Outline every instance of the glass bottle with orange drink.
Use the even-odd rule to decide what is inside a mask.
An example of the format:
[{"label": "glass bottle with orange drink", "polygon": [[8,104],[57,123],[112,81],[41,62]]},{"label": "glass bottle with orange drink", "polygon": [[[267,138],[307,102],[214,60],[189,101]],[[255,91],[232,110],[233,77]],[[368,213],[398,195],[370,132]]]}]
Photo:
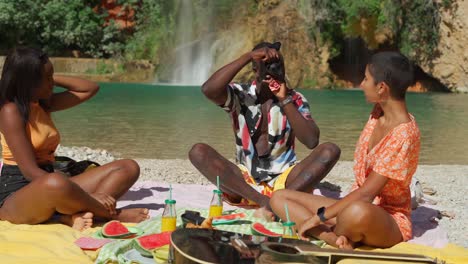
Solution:
[{"label": "glass bottle with orange drink", "polygon": [[289,221],[287,221],[282,223],[283,229],[283,234],[282,236],[283,238],[298,239],[298,236],[296,230],[296,226],[295,222]]},{"label": "glass bottle with orange drink", "polygon": [[165,202],[165,207],[162,215],[161,232],[170,231],[174,231],[176,228],[176,220],[177,220],[175,204],[176,204],[176,201],[171,199],[166,199]]},{"label": "glass bottle with orange drink", "polygon": [[213,195],[210,203],[209,216],[210,217],[212,217],[221,216],[223,211],[222,191],[220,190],[213,190]]}]

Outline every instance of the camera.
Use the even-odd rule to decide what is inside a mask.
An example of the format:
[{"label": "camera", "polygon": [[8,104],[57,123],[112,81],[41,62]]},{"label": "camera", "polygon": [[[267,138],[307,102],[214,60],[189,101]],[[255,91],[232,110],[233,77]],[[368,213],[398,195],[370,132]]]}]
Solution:
[{"label": "camera", "polygon": [[273,79],[283,82],[284,82],[285,74],[284,65],[283,61],[279,60],[278,61],[268,62],[270,63],[265,63],[263,67],[262,74],[263,79],[265,79],[266,75],[270,75]]},{"label": "camera", "polygon": [[[285,76],[284,62],[282,58],[280,58],[280,59],[264,63],[260,63],[259,68],[259,75],[262,80],[265,80],[267,74],[268,75],[269,75],[274,79],[278,81],[284,82]],[[270,48],[273,48],[279,51],[281,46],[281,42],[276,42],[267,46]]]}]

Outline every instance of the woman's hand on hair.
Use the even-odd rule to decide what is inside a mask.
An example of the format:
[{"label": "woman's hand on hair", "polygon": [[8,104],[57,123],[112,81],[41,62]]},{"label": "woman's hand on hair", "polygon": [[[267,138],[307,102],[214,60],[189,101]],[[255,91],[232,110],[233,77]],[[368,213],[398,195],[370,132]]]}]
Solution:
[{"label": "woman's hand on hair", "polygon": [[52,94],[49,104],[50,112],[62,110],[72,107],[81,103],[89,99],[97,93],[99,89],[99,85],[97,83],[87,80],[79,78],[66,76],[54,75],[54,81],[55,85],[65,88],[67,91]]}]

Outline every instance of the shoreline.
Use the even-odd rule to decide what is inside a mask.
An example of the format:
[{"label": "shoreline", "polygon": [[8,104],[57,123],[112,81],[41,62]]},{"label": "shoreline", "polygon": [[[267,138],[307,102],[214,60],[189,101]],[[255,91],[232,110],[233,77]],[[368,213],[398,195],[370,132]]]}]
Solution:
[{"label": "shoreline", "polygon": [[[137,83],[159,85],[157,84],[168,85],[174,85],[170,83],[154,83],[157,65],[146,59],[123,60],[116,58],[103,58],[81,57],[67,56],[69,57],[49,57],[56,68],[56,73],[69,76],[74,76],[87,79],[98,82],[125,82],[129,83],[133,82]],[[443,93],[468,94],[468,88],[464,87],[446,88],[442,90],[429,89],[422,84],[422,80],[418,80],[415,85],[408,88],[408,92],[413,93],[432,93],[430,92]],[[350,82],[343,79],[338,79],[331,84],[336,90],[347,90],[351,91],[360,89]],[[319,90],[328,90],[324,87],[303,85],[297,88]],[[0,55],[0,71],[2,68],[6,55]],[[184,85],[182,82],[175,85]],[[202,86],[200,84],[193,86]]]}]

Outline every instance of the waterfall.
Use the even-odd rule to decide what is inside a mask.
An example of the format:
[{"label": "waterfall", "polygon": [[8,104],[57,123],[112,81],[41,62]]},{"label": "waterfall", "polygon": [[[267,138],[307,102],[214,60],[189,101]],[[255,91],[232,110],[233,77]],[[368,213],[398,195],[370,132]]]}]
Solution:
[{"label": "waterfall", "polygon": [[361,76],[360,55],[361,39],[359,38],[349,38],[345,40],[345,46],[343,50],[345,57],[345,65],[347,65],[347,71],[354,86],[357,86],[361,78],[358,76]]},{"label": "waterfall", "polygon": [[175,56],[175,63],[172,69],[172,77],[170,82],[175,84],[194,85],[201,85],[209,76],[213,62],[213,52],[211,52],[211,45],[214,41],[213,37],[206,33],[198,34],[197,26],[194,21],[197,16],[203,16],[207,19],[206,23],[210,21],[209,17],[211,12],[208,10],[204,10],[203,14],[197,14],[194,10],[193,5],[191,0],[181,0],[177,21],[177,26]]}]

